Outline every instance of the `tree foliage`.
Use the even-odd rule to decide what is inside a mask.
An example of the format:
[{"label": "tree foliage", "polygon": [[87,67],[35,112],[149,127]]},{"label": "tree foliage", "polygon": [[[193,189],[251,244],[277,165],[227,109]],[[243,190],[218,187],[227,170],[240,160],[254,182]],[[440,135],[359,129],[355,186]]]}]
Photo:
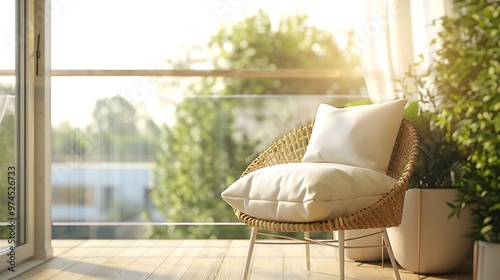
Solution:
[{"label": "tree foliage", "polygon": [[[265,70],[284,69],[336,69],[351,70],[359,67],[359,57],[340,47],[334,35],[330,32],[322,30],[308,24],[308,15],[299,14],[281,19],[278,27],[274,27],[269,16],[260,10],[256,15],[249,17],[234,25],[222,26],[218,33],[213,37],[209,44],[214,56],[213,63],[215,68],[228,69],[261,69]],[[260,78],[256,79],[234,78],[224,78],[225,92],[231,94],[313,94],[358,93],[365,85],[362,78],[357,77],[352,79],[336,78],[299,79],[291,78]]]},{"label": "tree foliage", "polygon": [[[229,215],[227,205],[221,203],[220,192],[237,178],[247,163],[244,157],[252,153],[251,141],[236,142],[232,136],[232,129],[228,126],[233,118],[229,112],[232,105],[224,100],[209,98],[199,98],[182,102],[177,109],[176,117],[177,123],[172,127],[165,127],[163,140],[165,144],[158,156],[157,167],[154,173],[156,187],[153,191],[152,197],[157,207],[170,222],[225,222],[234,221],[233,217]],[[162,227],[153,229],[152,237],[167,237],[188,238],[222,236],[221,232],[216,233],[215,228],[211,227]]]},{"label": "tree foliage", "polygon": [[[55,161],[101,161],[105,162],[116,161],[152,161],[158,149],[159,145],[158,137],[159,133],[159,127],[148,117],[138,115],[135,105],[131,103],[126,99],[120,96],[115,96],[111,97],[98,99],[94,108],[92,122],[86,127],[72,127],[68,120],[52,128],[52,153]],[[139,125],[139,120],[143,120],[145,124],[141,128]]]},{"label": "tree foliage", "polygon": [[112,97],[99,99],[96,102],[94,110],[92,114],[93,118],[89,129],[93,132],[103,132],[105,131],[111,134],[122,135],[133,134],[137,134],[137,120],[136,111],[133,105],[126,99],[117,95]]},{"label": "tree foliage", "polygon": [[[154,173],[154,187],[151,197],[157,207],[169,222],[220,222],[237,221],[231,209],[220,197],[220,193],[239,177],[257,152],[258,140],[249,132],[235,125],[236,118],[243,108],[241,100],[224,97],[235,95],[324,94],[332,94],[336,92],[356,92],[365,85],[362,81],[354,79],[339,80],[334,78],[302,79],[256,78],[204,78],[201,83],[190,84],[185,90],[198,98],[185,98],[176,104],[175,120],[172,125],[163,127],[162,147],[157,159],[157,166]],[[307,68],[352,69],[359,66],[358,61],[355,56],[340,48],[332,34],[308,24],[307,16],[301,15],[292,16],[282,19],[278,28],[273,28],[269,16],[262,11],[230,26],[221,27],[218,33],[212,37],[208,45],[210,52],[210,63],[217,69],[254,69]],[[169,226],[151,228],[150,236],[158,238],[246,238],[246,229],[239,227],[224,228],[215,226]],[[249,118],[259,118],[258,110],[262,101],[257,100],[252,104],[255,114]],[[172,63],[184,67],[189,67],[189,54],[186,60]]]}]

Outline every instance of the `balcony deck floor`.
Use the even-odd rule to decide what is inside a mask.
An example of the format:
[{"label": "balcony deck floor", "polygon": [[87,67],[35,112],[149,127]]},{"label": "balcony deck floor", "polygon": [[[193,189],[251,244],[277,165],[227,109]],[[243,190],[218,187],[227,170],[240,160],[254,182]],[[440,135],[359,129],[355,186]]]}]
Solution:
[{"label": "balcony deck floor", "polygon": [[[95,240],[53,240],[54,254],[53,258],[23,273],[4,272],[0,273],[2,277],[8,276],[12,279],[61,279],[65,280],[78,279],[129,279],[133,280],[148,279],[241,279],[248,244],[248,240]],[[311,245],[311,274],[306,273],[305,251],[303,246],[295,245],[256,245],[250,279],[339,279],[338,264],[335,248]],[[383,269],[380,263],[359,263],[346,259],[346,279],[396,279],[393,270],[388,263]],[[468,261],[463,267],[453,274],[447,275],[428,276],[418,275],[401,269],[400,273],[403,280],[415,279],[438,280],[452,279],[465,280],[472,279],[471,265]]]}]

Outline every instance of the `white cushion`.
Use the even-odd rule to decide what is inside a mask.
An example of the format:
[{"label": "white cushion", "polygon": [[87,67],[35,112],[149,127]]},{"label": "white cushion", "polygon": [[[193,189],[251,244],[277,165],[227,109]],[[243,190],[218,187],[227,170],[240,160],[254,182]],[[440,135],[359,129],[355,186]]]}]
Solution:
[{"label": "white cushion", "polygon": [[233,207],[251,216],[271,221],[296,222],[308,222],[332,219],[354,213],[373,204],[392,189],[395,184],[396,180],[384,174],[368,169],[337,164],[323,163],[291,163],[272,166],[260,169],[243,176],[227,188],[221,195],[224,200]]},{"label": "white cushion", "polygon": [[404,98],[379,104],[353,106],[340,109],[326,104],[319,104],[311,137],[302,161],[311,163],[320,162],[338,163],[348,165],[362,167],[385,173],[387,169],[397,135],[403,116],[404,107],[407,102]]}]

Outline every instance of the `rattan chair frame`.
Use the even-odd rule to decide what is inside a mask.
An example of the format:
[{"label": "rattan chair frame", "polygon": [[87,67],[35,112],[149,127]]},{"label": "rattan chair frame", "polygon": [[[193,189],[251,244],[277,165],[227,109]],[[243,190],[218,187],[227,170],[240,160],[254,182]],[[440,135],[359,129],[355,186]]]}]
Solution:
[{"label": "rattan chair frame", "polygon": [[[254,245],[260,243],[255,241],[259,230],[264,230],[282,232],[305,232],[304,240],[309,243],[308,232],[339,232],[339,246],[341,257],[341,279],[343,279],[343,270],[344,230],[367,229],[380,228],[386,244],[381,246],[387,246],[391,257],[397,278],[399,279],[399,273],[392,254],[392,250],[387,235],[386,228],[399,226],[402,218],[405,193],[418,156],[419,142],[417,132],[408,120],[403,119],[398,133],[386,174],[397,180],[395,186],[385,195],[375,203],[353,214],[331,220],[301,223],[272,221],[264,220],[250,216],[235,208],[234,211],[239,220],[252,228],[249,249],[243,279],[248,276],[250,263]],[[304,155],[315,123],[311,122],[297,128],[283,136],[273,143],[253,160],[242,174],[242,176],[261,168],[280,164],[301,162]],[[306,251],[307,259],[309,256],[308,245]],[[307,260],[307,267],[309,270],[309,260]]]}]

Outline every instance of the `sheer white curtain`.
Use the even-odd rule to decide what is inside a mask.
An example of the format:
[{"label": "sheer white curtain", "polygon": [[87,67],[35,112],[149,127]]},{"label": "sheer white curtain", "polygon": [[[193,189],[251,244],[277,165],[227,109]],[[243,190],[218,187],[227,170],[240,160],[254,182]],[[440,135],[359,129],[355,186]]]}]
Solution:
[{"label": "sheer white curtain", "polygon": [[357,31],[361,61],[369,95],[374,104],[401,97],[401,93],[396,92],[398,87],[395,79],[401,78],[408,69],[409,65],[414,61],[415,55],[421,53],[429,55],[429,47],[428,43],[436,31],[431,27],[432,20],[443,15],[446,0],[365,0],[364,18]]}]

